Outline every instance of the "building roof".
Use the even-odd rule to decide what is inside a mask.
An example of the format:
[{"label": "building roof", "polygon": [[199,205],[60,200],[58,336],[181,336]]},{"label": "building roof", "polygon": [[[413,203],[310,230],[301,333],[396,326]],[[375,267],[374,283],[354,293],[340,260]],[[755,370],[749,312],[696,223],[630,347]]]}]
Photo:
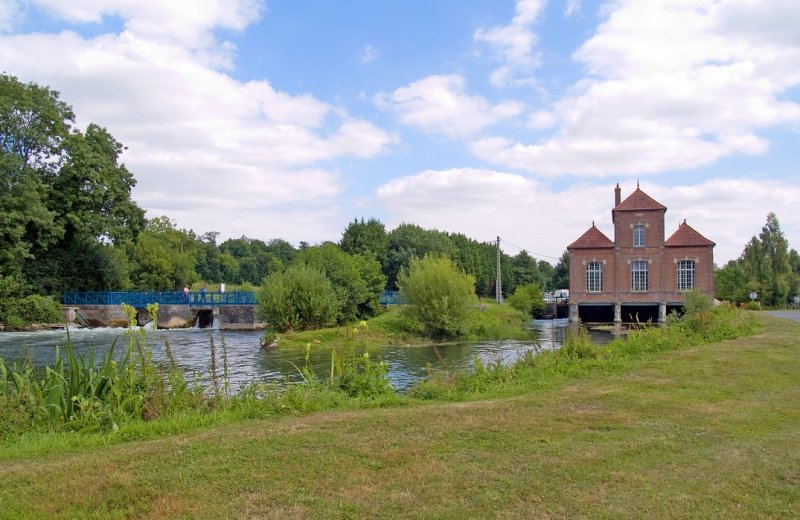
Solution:
[{"label": "building roof", "polygon": [[714,242],[706,238],[687,224],[685,220],[678,228],[665,242],[665,246],[672,247],[701,246],[715,246]]},{"label": "building roof", "polygon": [[618,205],[611,211],[631,211],[654,210],[662,210],[666,211],[667,208],[653,199],[637,186],[636,190]]},{"label": "building roof", "polygon": [[614,243],[607,237],[593,224],[591,228],[588,230],[575,241],[566,248],[569,249],[584,249],[607,248],[614,248]]}]

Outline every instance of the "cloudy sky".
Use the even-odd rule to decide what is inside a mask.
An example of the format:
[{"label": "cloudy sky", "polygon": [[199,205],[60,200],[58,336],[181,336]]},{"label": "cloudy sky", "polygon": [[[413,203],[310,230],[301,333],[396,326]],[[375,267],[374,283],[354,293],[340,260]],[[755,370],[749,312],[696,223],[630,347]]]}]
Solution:
[{"label": "cloudy sky", "polygon": [[244,235],[265,240],[280,237],[295,243],[337,240],[352,218],[377,216],[390,229],[403,222],[465,234],[483,242],[502,236],[511,255],[523,248],[551,262],[594,222],[610,237],[614,184],[619,183],[627,197],[639,181],[643,190],[668,207],[666,233],[671,234],[683,219],[716,243],[717,264],[737,257],[750,237],[759,232],[769,211],[775,212],[791,245],[800,249],[800,3],[795,0],[492,0],[406,0],[401,2],[302,0],[0,0],[0,70],[53,88],[75,109],[79,128],[95,121],[128,147],[123,160],[139,181],[133,196],[151,218],[165,214],[195,232],[220,231],[223,239]]}]

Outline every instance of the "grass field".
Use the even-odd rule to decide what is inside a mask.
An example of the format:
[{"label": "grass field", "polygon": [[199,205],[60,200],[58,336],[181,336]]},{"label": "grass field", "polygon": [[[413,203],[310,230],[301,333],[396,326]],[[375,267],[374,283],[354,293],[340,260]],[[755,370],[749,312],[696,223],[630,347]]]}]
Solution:
[{"label": "grass field", "polygon": [[798,518],[800,509],[800,325],[763,315],[764,328],[759,334],[725,342],[655,354],[615,373],[595,372],[509,397],[453,403],[412,404],[404,407],[337,412],[239,422],[158,439],[17,458],[0,449],[0,518],[677,518]]}]

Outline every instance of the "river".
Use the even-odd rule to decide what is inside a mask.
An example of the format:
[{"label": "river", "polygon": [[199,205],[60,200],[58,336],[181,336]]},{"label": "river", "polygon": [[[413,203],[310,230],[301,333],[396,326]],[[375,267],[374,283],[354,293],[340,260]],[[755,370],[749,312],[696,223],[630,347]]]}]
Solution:
[{"label": "river", "polygon": [[[188,375],[200,377],[206,383],[210,382],[212,340],[215,347],[217,373],[221,374],[226,360],[230,386],[236,388],[255,382],[295,382],[302,379],[297,367],[304,366],[305,348],[279,348],[275,350],[260,349],[261,331],[223,331],[207,329],[157,330],[153,342],[153,359],[166,362],[165,341],[169,344],[176,362]],[[567,320],[534,320],[528,326],[533,333],[530,341],[513,341],[509,340],[459,343],[435,344],[420,346],[392,346],[376,347],[370,350],[372,357],[388,362],[390,381],[395,388],[402,391],[427,374],[430,367],[456,370],[471,369],[476,357],[485,363],[511,363],[526,353],[558,348],[566,336]],[[16,360],[28,359],[37,367],[53,363],[56,346],[63,346],[66,340],[66,331],[40,331],[36,332],[0,332],[0,356],[10,363]],[[93,350],[97,352],[96,359],[102,359],[116,338],[117,357],[125,350],[127,343],[124,329],[78,329],[70,331],[71,342],[75,351],[84,355]],[[310,362],[317,374],[326,374],[330,365],[330,348],[318,347],[311,349]],[[590,329],[591,338],[598,343],[608,342],[612,337],[611,332]]]}]

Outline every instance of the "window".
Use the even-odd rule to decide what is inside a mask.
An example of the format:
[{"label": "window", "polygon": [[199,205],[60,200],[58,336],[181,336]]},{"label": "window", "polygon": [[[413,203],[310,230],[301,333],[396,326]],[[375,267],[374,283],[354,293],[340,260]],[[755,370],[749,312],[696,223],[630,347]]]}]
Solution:
[{"label": "window", "polygon": [[645,247],[645,225],[638,224],[633,226],[633,247]]},{"label": "window", "polygon": [[695,262],[692,260],[681,260],[678,262],[677,279],[678,291],[685,291],[693,289],[695,286]]},{"label": "window", "polygon": [[601,262],[588,262],[586,269],[586,288],[587,292],[600,292],[603,290],[602,275],[603,266]]},{"label": "window", "polygon": [[648,291],[648,262],[639,260],[640,261],[632,261],[631,266],[631,285],[632,291]]}]

